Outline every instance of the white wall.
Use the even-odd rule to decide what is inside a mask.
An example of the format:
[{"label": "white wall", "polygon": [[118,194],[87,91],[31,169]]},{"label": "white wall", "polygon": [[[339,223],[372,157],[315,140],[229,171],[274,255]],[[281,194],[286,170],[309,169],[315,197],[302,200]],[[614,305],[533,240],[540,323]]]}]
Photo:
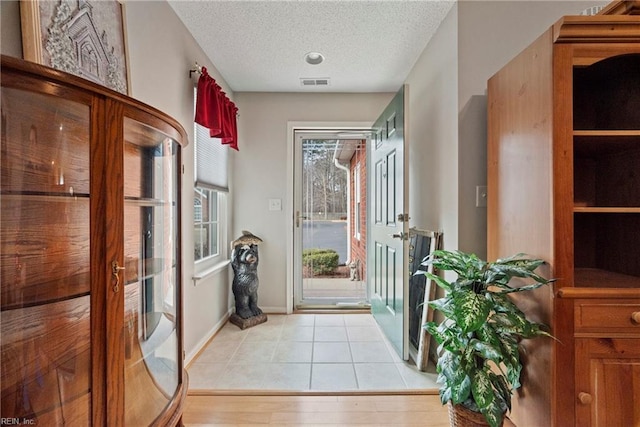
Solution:
[{"label": "white wall", "polygon": [[[287,141],[288,122],[373,122],[383,110],[394,94],[382,93],[374,94],[352,93],[333,94],[311,93],[236,93],[236,100],[240,113],[238,125],[240,151],[233,154],[235,168],[233,176],[234,199],[233,204],[234,219],[233,238],[240,236],[242,230],[249,230],[264,240],[260,247],[260,263],[258,269],[260,282],[259,295],[259,307],[268,312],[286,312],[287,303],[286,292],[287,269],[293,268],[287,262],[287,238],[291,220],[291,206],[286,206],[287,190],[291,177],[287,172],[288,139]],[[268,211],[268,199],[282,199],[283,211]]]},{"label": "white wall", "polygon": [[487,108],[486,103],[487,80],[515,56],[564,15],[577,14],[590,7],[607,4],[607,1],[493,1],[463,0],[458,3],[458,74],[459,78],[458,95],[458,124],[459,128],[458,177],[459,216],[458,220],[459,248],[486,257],[486,208],[475,207],[475,191],[477,185],[486,185]]},{"label": "white wall", "polygon": [[229,268],[227,267],[195,284],[192,278],[194,274],[193,229],[191,222],[193,215],[193,170],[194,166],[193,143],[193,89],[197,81],[197,75],[189,79],[189,70],[195,68],[195,62],[204,67],[233,101],[234,95],[222,77],[168,4],[163,1],[126,2],[126,21],[127,25],[131,88],[132,96],[169,114],[181,123],[189,135],[189,144],[183,151],[184,168],[182,202],[182,242],[184,317],[184,344],[188,362],[225,320],[231,306]]},{"label": "white wall", "polygon": [[409,105],[410,135],[409,147],[410,195],[410,225],[418,228],[443,232],[444,247],[448,249],[456,249],[458,245],[457,155],[458,151],[457,106],[458,92],[457,9],[455,4],[416,63],[406,80],[409,87],[410,100]]},{"label": "white wall", "polygon": [[19,7],[19,1],[15,0],[16,1],[0,1],[0,50],[2,54],[14,57],[22,57],[22,49],[20,23]]}]

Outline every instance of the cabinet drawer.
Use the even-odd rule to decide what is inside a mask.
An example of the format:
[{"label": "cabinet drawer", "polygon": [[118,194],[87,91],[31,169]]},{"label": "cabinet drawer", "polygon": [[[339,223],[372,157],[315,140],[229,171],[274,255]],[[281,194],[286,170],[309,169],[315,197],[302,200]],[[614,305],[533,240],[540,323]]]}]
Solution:
[{"label": "cabinet drawer", "polygon": [[574,315],[576,332],[585,331],[596,331],[600,330],[604,331],[619,330],[622,332],[635,332],[640,334],[640,302],[632,302],[634,303],[616,301],[606,302],[595,302],[592,300],[577,300],[575,303]]}]

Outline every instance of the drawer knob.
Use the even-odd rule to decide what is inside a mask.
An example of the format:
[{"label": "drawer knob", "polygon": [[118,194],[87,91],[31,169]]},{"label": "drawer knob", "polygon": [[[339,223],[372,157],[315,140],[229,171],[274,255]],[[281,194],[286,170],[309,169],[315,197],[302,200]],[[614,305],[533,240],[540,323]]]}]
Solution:
[{"label": "drawer knob", "polygon": [[580,392],[578,395],[578,399],[581,404],[586,405],[591,404],[592,402],[592,398],[591,394],[584,392]]},{"label": "drawer knob", "polygon": [[640,311],[636,312],[633,312],[631,315],[631,319],[633,323],[640,325]]}]

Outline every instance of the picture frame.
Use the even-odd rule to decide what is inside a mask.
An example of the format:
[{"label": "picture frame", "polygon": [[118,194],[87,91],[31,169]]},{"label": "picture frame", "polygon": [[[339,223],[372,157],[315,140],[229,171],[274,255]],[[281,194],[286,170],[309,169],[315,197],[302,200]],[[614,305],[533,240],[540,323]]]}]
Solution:
[{"label": "picture frame", "polygon": [[59,0],[55,1],[21,0],[20,6],[23,52],[23,59],[70,73],[94,82],[126,95],[129,95],[129,79],[126,42],[126,31],[124,5],[116,0]]},{"label": "picture frame", "polygon": [[432,264],[427,267],[422,266],[422,261],[434,251],[440,248],[442,233],[433,231],[410,228],[409,233],[409,268],[410,272],[409,285],[409,296],[410,312],[409,316],[410,348],[410,353],[419,371],[426,371],[430,355],[430,347],[431,337],[423,327],[426,322],[433,320],[434,310],[427,305],[434,299],[436,294],[436,284],[424,274],[414,274],[421,269],[434,274],[435,272]]}]

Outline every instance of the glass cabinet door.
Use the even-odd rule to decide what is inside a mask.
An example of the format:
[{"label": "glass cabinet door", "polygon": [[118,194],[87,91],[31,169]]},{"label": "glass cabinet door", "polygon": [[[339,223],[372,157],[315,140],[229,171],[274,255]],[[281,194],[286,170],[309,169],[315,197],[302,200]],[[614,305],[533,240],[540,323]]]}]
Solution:
[{"label": "glass cabinet door", "polygon": [[0,317],[1,355],[1,411],[3,422],[46,426],[91,424],[91,351],[90,210],[90,101],[75,93],[63,98],[40,94],[9,87],[2,87],[1,98],[0,259],[1,307]]},{"label": "glass cabinet door", "polygon": [[181,381],[179,336],[177,330],[179,312],[178,287],[179,274],[178,259],[178,154],[179,144],[165,133],[136,120],[124,117],[124,205],[125,297],[124,329],[125,345],[125,425],[150,425],[170,403]]}]

